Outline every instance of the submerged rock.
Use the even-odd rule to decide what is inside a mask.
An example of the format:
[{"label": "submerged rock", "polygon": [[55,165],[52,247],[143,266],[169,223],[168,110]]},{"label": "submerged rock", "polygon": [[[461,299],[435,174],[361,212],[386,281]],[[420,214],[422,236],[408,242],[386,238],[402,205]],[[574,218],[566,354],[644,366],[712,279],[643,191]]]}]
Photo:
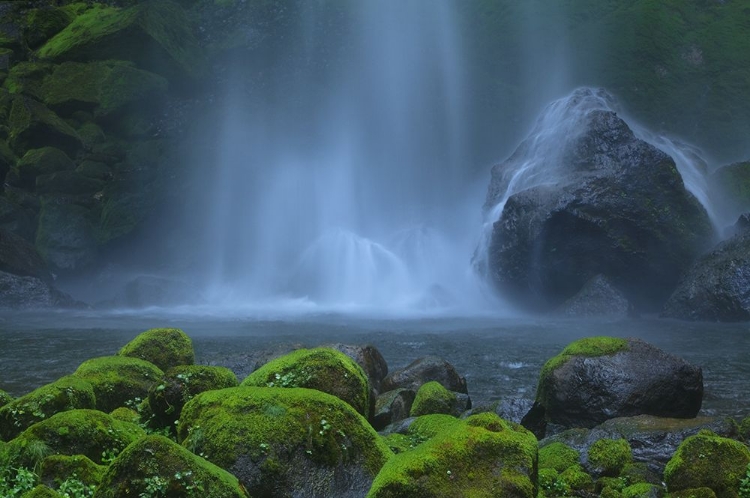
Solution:
[{"label": "submerged rock", "polygon": [[[540,119],[532,135],[524,141],[507,161],[494,167],[486,205],[488,211],[502,208],[493,222],[487,253],[486,268],[490,280],[510,299],[532,309],[552,310],[578,292],[588,280],[598,274],[607,276],[636,307],[647,310],[658,309],[668,296],[682,273],[712,238],[713,232],[706,211],[685,188],[674,161],[665,153],[637,137],[624,121],[611,109],[611,96],[601,91],[580,88],[568,98],[552,104]],[[522,179],[517,178],[522,166],[533,173]]]},{"label": "submerged rock", "polygon": [[741,217],[737,230],[739,234],[721,243],[709,253],[703,256],[691,267],[665,305],[662,316],[690,320],[733,322],[750,320],[750,231],[741,227],[743,221]]},{"label": "submerged rock", "polygon": [[691,418],[696,416],[702,404],[703,387],[702,370],[639,339],[623,339],[600,337],[582,339],[567,346],[561,354],[549,360],[544,366],[540,375],[535,404],[522,422],[540,437],[545,434],[547,423],[563,428],[578,427],[593,427],[611,418],[645,414],[664,417]]}]

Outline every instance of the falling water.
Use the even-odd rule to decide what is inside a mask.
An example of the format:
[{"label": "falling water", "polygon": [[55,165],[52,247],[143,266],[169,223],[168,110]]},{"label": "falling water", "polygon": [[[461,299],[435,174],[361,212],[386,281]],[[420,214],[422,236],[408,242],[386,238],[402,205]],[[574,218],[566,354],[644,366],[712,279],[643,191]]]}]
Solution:
[{"label": "falling water", "polygon": [[342,44],[334,51],[319,50],[321,41],[310,27],[319,13],[312,7],[303,11],[298,28],[307,33],[305,50],[290,59],[298,66],[286,76],[271,79],[271,86],[285,89],[282,94],[252,100],[236,90],[223,113],[215,183],[211,187],[211,204],[205,224],[209,265],[206,274],[209,301],[238,304],[264,299],[296,299],[324,307],[400,309],[453,306],[477,302],[469,258],[482,219],[476,214],[476,199],[481,197],[466,170],[465,72],[461,62],[461,35],[454,23],[454,6],[448,1],[431,3],[372,0],[352,3]]}]

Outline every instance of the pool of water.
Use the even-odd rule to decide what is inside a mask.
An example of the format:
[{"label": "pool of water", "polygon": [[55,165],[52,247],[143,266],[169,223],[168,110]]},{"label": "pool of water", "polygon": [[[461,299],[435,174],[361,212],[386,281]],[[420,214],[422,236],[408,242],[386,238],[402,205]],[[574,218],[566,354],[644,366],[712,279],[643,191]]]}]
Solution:
[{"label": "pool of water", "polygon": [[329,343],[372,344],[380,350],[393,371],[424,355],[438,355],[452,363],[467,380],[470,395],[475,403],[498,400],[508,397],[533,399],[539,371],[545,361],[577,338],[600,335],[640,338],[703,368],[705,391],[702,413],[706,415],[744,417],[750,413],[750,324],[687,323],[653,318],[630,319],[619,321],[589,321],[507,316],[380,318],[335,314],[312,314],[253,317],[200,316],[152,311],[119,313],[85,312],[0,313],[0,389],[17,396],[74,371],[79,364],[89,358],[112,354],[141,331],[154,327],[179,327],[192,337],[198,363],[229,366],[242,378],[251,370],[254,359],[266,351],[300,345],[308,347]]}]

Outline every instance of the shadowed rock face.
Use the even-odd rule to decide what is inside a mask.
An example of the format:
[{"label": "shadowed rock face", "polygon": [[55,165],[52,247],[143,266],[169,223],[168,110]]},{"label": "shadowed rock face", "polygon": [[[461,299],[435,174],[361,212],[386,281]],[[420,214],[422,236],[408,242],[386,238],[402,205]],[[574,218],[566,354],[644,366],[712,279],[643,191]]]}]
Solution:
[{"label": "shadowed rock face", "polygon": [[598,356],[573,355],[558,366],[543,373],[540,379],[535,405],[524,419],[524,426],[542,429],[533,431],[544,434],[544,425],[548,423],[564,428],[581,427],[590,428],[612,418],[633,416],[645,414],[662,417],[691,418],[696,416],[702,404],[703,387],[702,370],[639,339],[628,339],[626,349],[615,353]]},{"label": "shadowed rock face", "polygon": [[733,322],[750,320],[750,230],[747,226],[748,222],[747,215],[742,216],[735,227],[738,232],[734,237],[721,243],[709,253],[703,256],[691,267],[665,305],[662,316],[688,320]]},{"label": "shadowed rock face", "polygon": [[[666,299],[682,273],[714,235],[705,211],[685,187],[673,160],[665,153],[635,136],[627,125],[613,110],[576,108],[574,126],[564,120],[560,126],[570,127],[571,132],[541,146],[549,148],[549,164],[538,166],[538,174],[548,178],[510,196],[493,226],[488,248],[487,267],[490,280],[511,299],[534,310],[555,308],[578,292],[588,280],[598,274],[608,277],[638,309],[657,310]],[[539,135],[526,139],[506,162],[494,167],[486,208],[496,204],[509,183],[509,171],[519,171],[538,145]]]}]

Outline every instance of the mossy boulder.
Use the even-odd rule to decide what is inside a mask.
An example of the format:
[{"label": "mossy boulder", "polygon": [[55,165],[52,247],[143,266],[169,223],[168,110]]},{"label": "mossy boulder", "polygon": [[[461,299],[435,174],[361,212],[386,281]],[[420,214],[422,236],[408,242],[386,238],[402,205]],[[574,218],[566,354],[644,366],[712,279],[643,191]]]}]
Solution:
[{"label": "mossy boulder", "polygon": [[29,48],[33,49],[38,47],[46,41],[66,27],[75,17],[72,12],[68,9],[49,7],[32,9],[26,16],[26,28],[24,34],[24,39]]},{"label": "mossy boulder", "polygon": [[437,381],[447,389],[451,391],[468,394],[465,378],[459,375],[454,366],[444,359],[437,356],[431,355],[415,360],[404,368],[392,372],[383,379],[381,387],[383,392],[401,388],[410,389],[416,392],[422,384],[432,381]]},{"label": "mossy boulder", "polygon": [[588,451],[588,461],[590,465],[598,475],[608,476],[613,477],[618,476],[627,464],[631,463],[633,459],[631,447],[627,440],[623,439],[614,440],[605,438],[599,440],[592,444]]},{"label": "mossy boulder", "polygon": [[131,341],[120,349],[118,356],[137,358],[150,362],[163,370],[167,370],[173,367],[183,365],[192,365],[195,358],[192,341],[182,330],[174,328],[154,328],[141,333]]},{"label": "mossy boulder", "polygon": [[494,414],[485,413],[469,417],[450,430],[442,431],[430,440],[409,451],[395,455],[381,470],[367,496],[371,498],[392,497],[432,497],[455,496],[492,497],[498,496],[535,498],[537,494],[537,440],[530,432],[519,426],[505,421]]},{"label": "mossy boulder", "polygon": [[248,496],[235,476],[194,454],[165,437],[156,435],[144,437],[133,443],[120,453],[104,474],[102,481],[94,496],[98,498],[122,498],[134,496],[148,496],[191,497],[200,495],[214,498],[242,498]]},{"label": "mossy boulder", "polygon": [[623,498],[660,498],[664,493],[663,489],[659,486],[648,483],[637,483],[624,487],[621,493]]},{"label": "mossy boulder", "polygon": [[579,427],[593,427],[609,419],[647,414],[661,417],[694,418],[702,405],[703,384],[702,369],[638,339],[624,339],[608,337],[590,337],[573,342],[558,355],[547,361],[541,371],[534,405],[521,423],[542,438],[548,423],[564,428]]},{"label": "mossy boulder", "polygon": [[550,468],[554,469],[559,473],[563,472],[568,468],[579,463],[580,455],[578,451],[563,443],[559,442],[552,442],[539,448],[539,469],[545,469]]},{"label": "mossy boulder", "polygon": [[111,61],[75,62],[65,62],[56,66],[44,80],[39,91],[45,104],[52,109],[63,114],[70,114],[78,110],[93,111],[95,117],[107,116],[132,103],[156,98],[165,92],[168,84],[163,77],[137,68],[130,61]]},{"label": "mossy boulder", "polygon": [[664,473],[664,479],[670,493],[691,488],[709,488],[713,490],[718,498],[739,498],[739,491],[740,479],[745,478],[747,466],[750,462],[750,449],[738,441],[718,436],[708,431],[701,432],[684,440],[672,458],[667,464]]},{"label": "mossy boulder", "polygon": [[2,407],[6,405],[15,399],[14,397],[5,391],[1,390],[0,391],[0,407]]},{"label": "mossy boulder", "polygon": [[377,396],[375,404],[375,408],[371,423],[376,430],[381,430],[390,424],[408,417],[410,413],[416,394],[413,390],[401,388],[386,392]]},{"label": "mossy boulder", "polygon": [[42,199],[35,244],[37,250],[53,272],[60,273],[80,271],[90,267],[94,264],[98,250],[94,227],[92,221],[92,213],[85,207],[67,202],[64,198],[46,197]]},{"label": "mossy boulder", "polygon": [[578,491],[593,491],[594,487],[594,482],[592,477],[585,471],[581,465],[576,464],[569,467],[560,474],[560,480],[564,482],[571,490]]},{"label": "mossy boulder", "polygon": [[196,365],[175,366],[166,371],[164,376],[150,388],[148,398],[150,407],[156,417],[163,426],[171,426],[179,417],[185,403],[202,392],[239,386],[235,373],[225,367]]},{"label": "mossy boulder", "polygon": [[5,440],[10,440],[35,423],[45,420],[57,413],[64,411],[82,408],[94,408],[96,401],[93,386],[85,380],[71,376],[67,376],[47,385],[38,388],[31,392],[4,405],[0,410],[0,437]]},{"label": "mossy boulder", "polygon": [[300,387],[318,390],[335,396],[350,404],[354,409],[365,417],[369,417],[370,405],[370,387],[364,371],[349,357],[339,351],[327,348],[316,348],[314,349],[300,349],[265,364],[242,381],[241,386],[294,387]]},{"label": "mossy boulder", "polygon": [[22,495],[22,498],[63,498],[58,492],[51,488],[47,486],[43,485],[37,485],[32,489]]},{"label": "mossy boulder", "polygon": [[431,414],[446,414],[458,416],[471,407],[471,405],[467,395],[450,391],[445,388],[438,381],[431,381],[422,385],[417,392],[410,413],[411,416],[417,416]]},{"label": "mossy boulder", "polygon": [[40,59],[54,61],[82,61],[115,59],[134,61],[140,67],[169,76],[197,76],[202,68],[201,51],[190,29],[190,24],[179,4],[169,1],[143,3],[127,8],[119,8],[98,4],[84,12],[36,52]]},{"label": "mossy boulder", "polygon": [[712,489],[704,487],[699,488],[693,488],[675,491],[669,493],[669,498],[717,498],[717,496]]},{"label": "mossy boulder", "polygon": [[12,94],[21,94],[32,97],[39,101],[43,100],[43,94],[41,89],[44,79],[51,71],[54,66],[48,63],[33,61],[23,61],[16,64],[11,68],[3,85],[8,92]]},{"label": "mossy boulder", "polygon": [[392,453],[363,417],[348,404],[331,395],[311,389],[258,387],[238,387],[200,393],[184,406],[178,426],[178,438],[184,446],[237,476],[251,496],[297,496],[301,497],[326,496],[363,496],[370,487],[374,477]]},{"label": "mossy boulder", "polygon": [[62,412],[31,426],[8,444],[7,451],[12,465],[32,468],[49,456],[54,454],[69,455],[83,455],[97,464],[102,464],[110,460],[129,444],[145,435],[145,431],[137,425],[117,420],[108,415],[97,410],[80,409]]},{"label": "mossy boulder", "polygon": [[18,95],[13,98],[8,122],[10,130],[9,135],[11,147],[18,153],[34,148],[38,148],[46,146],[53,146],[61,149],[69,155],[74,156],[83,145],[80,138],[74,129],[55,113],[43,104],[29,97]]},{"label": "mossy boulder", "polygon": [[93,485],[98,486],[106,469],[106,466],[97,464],[87,457],[83,455],[50,455],[42,461],[39,474],[42,483],[52,488],[58,487],[60,483],[68,479],[75,479],[89,486]]},{"label": "mossy boulder", "polygon": [[115,409],[146,398],[151,386],[163,377],[163,371],[153,364],[139,359],[120,356],[109,356],[87,360],[79,366],[74,375],[89,382],[93,387],[96,398],[96,408],[104,412],[110,412]]},{"label": "mossy boulder", "polygon": [[19,185],[28,189],[33,189],[36,183],[36,178],[41,175],[45,175],[65,171],[71,171],[75,169],[76,165],[64,151],[54,147],[43,147],[38,149],[32,149],[27,151],[16,164],[13,170],[19,181]]},{"label": "mossy boulder", "polygon": [[50,194],[61,194],[73,196],[87,196],[92,197],[97,192],[101,191],[104,185],[104,182],[82,175],[76,171],[63,171],[63,172],[41,175],[36,178],[36,192],[41,195]]}]

